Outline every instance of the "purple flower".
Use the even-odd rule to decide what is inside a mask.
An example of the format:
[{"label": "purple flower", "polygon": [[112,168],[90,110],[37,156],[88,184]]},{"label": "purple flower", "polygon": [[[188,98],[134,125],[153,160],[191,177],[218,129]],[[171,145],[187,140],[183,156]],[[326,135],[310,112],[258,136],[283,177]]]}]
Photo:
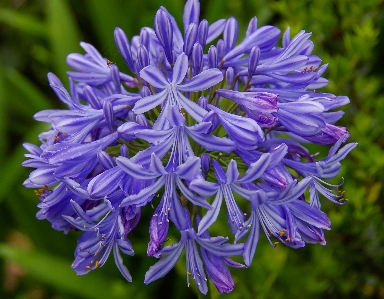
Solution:
[{"label": "purple flower", "polygon": [[[164,276],[174,267],[182,252],[185,248],[186,254],[187,278],[188,287],[190,283],[190,274],[202,294],[206,294],[208,290],[207,281],[204,270],[203,262],[198,252],[197,243],[202,251],[203,260],[208,262],[204,263],[208,273],[218,270],[222,265],[223,259],[228,260],[229,264],[232,262],[227,256],[232,256],[241,255],[243,251],[243,244],[230,244],[224,243],[229,239],[221,237],[202,237],[196,234],[193,228],[187,211],[178,204],[177,206],[178,214],[181,214],[181,221],[175,221],[176,226],[180,232],[181,236],[179,243],[164,247],[160,253],[166,257],[161,258],[156,264],[150,267],[145,276],[145,283],[147,284]],[[228,290],[223,284],[225,279],[231,283],[229,277],[219,279],[214,275],[213,282],[220,287],[221,292]],[[230,285],[226,287],[232,288]],[[228,277],[228,274],[223,275]],[[218,280],[221,280],[220,285]],[[236,265],[234,262],[231,264]]]},{"label": "purple flower", "polygon": [[135,104],[134,111],[136,113],[141,113],[146,112],[155,107],[161,104],[167,99],[167,103],[163,107],[164,114],[166,114],[169,106],[176,106],[179,110],[183,109],[198,122],[202,121],[202,117],[208,112],[192,101],[184,96],[181,92],[192,92],[203,91],[220,82],[223,78],[222,73],[217,69],[209,69],[203,72],[182,84],[188,70],[188,57],[182,52],[177,58],[173,70],[172,77],[172,81],[170,82],[159,69],[153,66],[149,66],[140,71],[140,77],[154,87],[162,91],[152,95],[141,99]]},{"label": "purple flower", "polygon": [[247,172],[240,179],[240,174],[237,168],[237,164],[233,159],[228,166],[227,172],[225,174],[219,163],[215,160],[212,161],[218,183],[214,183],[206,181],[201,178],[197,178],[191,182],[190,187],[192,190],[205,197],[209,197],[216,193],[215,198],[212,204],[212,209],[207,212],[200,222],[198,231],[200,235],[210,227],[217,219],[222,203],[223,198],[225,199],[227,210],[229,217],[228,222],[233,233],[243,229],[244,225],[244,214],[239,208],[234,198],[232,191],[247,197],[246,191],[235,183],[245,183],[253,181],[260,177],[268,166],[270,162],[271,158],[269,154],[265,154],[256,162],[251,164]]},{"label": "purple flower", "polygon": [[[181,31],[174,18],[163,6],[155,13],[153,28],[143,27],[138,35],[129,39],[120,27],[114,30],[114,39],[118,50],[131,73],[127,75],[119,70],[125,67],[112,63],[88,43],[80,43],[86,54],[76,53],[69,54],[66,61],[73,71],[68,72],[70,87],[68,92],[55,74],[48,74],[49,83],[59,99],[67,106],[66,110],[45,110],[35,114],[35,119],[49,124],[49,130],[39,135],[41,146],[25,143],[27,161],[22,165],[33,169],[23,185],[34,189],[39,201],[37,219],[48,219],[54,229],[67,233],[71,229],[81,231],[72,268],[79,274],[85,274],[104,265],[113,250],[115,264],[126,279],[131,282],[131,275],[122,262],[121,252],[133,256],[133,247],[127,237],[140,222],[148,224],[147,255],[159,259],[144,276],[146,284],[165,276],[176,264],[181,254],[185,249],[188,286],[191,275],[201,293],[208,293],[207,280],[211,280],[221,294],[234,290],[234,283],[228,267],[246,267],[231,260],[230,256],[241,256],[246,266],[252,265],[262,228],[273,247],[278,242],[297,249],[308,243],[326,245],[324,230],[330,229],[330,222],[326,214],[320,210],[322,196],[338,204],[346,203],[340,184],[330,184],[327,180],[338,176],[342,161],[357,144],[351,143],[341,146],[349,137],[348,129],[337,125],[344,112],[335,110],[349,102],[349,98],[317,91],[329,82],[322,77],[327,67],[318,56],[312,54],[313,46],[309,33],[301,31],[291,38],[289,27],[284,33],[280,47],[280,29],[271,25],[259,27],[256,17],[250,20],[244,39],[240,37],[238,21],[233,17],[219,20],[211,24],[206,19],[200,20],[200,4],[198,0],[186,0]],[[222,219],[223,204],[234,243],[221,236],[211,236],[213,225]],[[331,147],[327,156],[319,160],[307,148],[308,142]],[[179,243],[162,247],[172,226],[181,233]],[[150,207],[156,206],[149,220],[144,217]]]}]

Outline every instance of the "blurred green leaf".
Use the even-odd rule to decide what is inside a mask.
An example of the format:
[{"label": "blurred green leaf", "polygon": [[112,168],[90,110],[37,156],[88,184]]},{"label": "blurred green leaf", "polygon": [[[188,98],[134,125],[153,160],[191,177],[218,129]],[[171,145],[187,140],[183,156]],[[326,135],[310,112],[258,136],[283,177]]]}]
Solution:
[{"label": "blurred green leaf", "polygon": [[8,9],[0,8],[0,22],[4,23],[15,28],[16,29],[24,31],[26,33],[38,36],[45,37],[47,36],[47,29],[43,22],[32,16],[18,12]]},{"label": "blurred green leaf", "polygon": [[[72,262],[46,253],[34,251],[28,251],[10,246],[5,244],[0,244],[0,256],[4,259],[10,260],[20,265],[27,270],[29,274],[62,292],[92,299],[110,299],[127,298],[130,296],[134,297],[131,287],[120,280],[112,280],[108,277],[103,276],[101,272],[97,273],[93,273],[83,276],[77,276],[73,270],[69,266]],[[141,293],[138,298],[144,298]]]},{"label": "blurred green leaf", "polygon": [[20,100],[12,100],[12,90],[10,90],[12,87],[18,90],[23,96],[23,102],[28,109],[33,109],[33,111],[38,111],[46,109],[51,106],[49,99],[38,89],[36,85],[23,75],[16,70],[11,68],[7,68],[4,73],[4,76],[6,80],[8,92],[7,93],[7,97],[11,104],[18,105],[20,110]]},{"label": "blurred green leaf", "polygon": [[[23,155],[27,151],[21,146],[21,142],[18,147],[13,151],[12,156],[6,158],[4,163],[2,165],[2,173],[5,174],[0,181],[0,202],[5,199],[8,193],[15,187],[19,187],[20,177],[21,179],[21,174],[24,170],[20,164],[26,159]],[[31,128],[26,135],[24,142],[36,142],[37,136],[40,132],[47,130],[47,125],[39,123]]]},{"label": "blurred green leaf", "polygon": [[5,111],[6,111],[6,98],[4,90],[5,88],[4,86],[5,84],[1,69],[1,65],[0,68],[0,141],[1,139],[0,146],[0,162],[2,165],[4,159],[7,147],[6,140],[7,140],[6,135],[6,128],[8,119],[7,119]]},{"label": "blurred green leaf", "polygon": [[66,77],[66,73],[69,69],[66,63],[66,59],[67,55],[73,52],[80,52],[82,51],[79,45],[81,40],[79,30],[74,16],[70,9],[67,1],[61,0],[51,0],[47,2],[47,18],[49,34],[49,39],[52,49],[52,58],[54,59],[53,64],[55,67],[55,74],[62,80],[64,85],[68,86]]}]

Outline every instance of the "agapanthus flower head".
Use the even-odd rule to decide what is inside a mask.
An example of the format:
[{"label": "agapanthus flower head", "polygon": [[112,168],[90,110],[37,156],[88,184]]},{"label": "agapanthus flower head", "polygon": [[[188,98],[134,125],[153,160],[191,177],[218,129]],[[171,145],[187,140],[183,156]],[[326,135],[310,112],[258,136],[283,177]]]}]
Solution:
[{"label": "agapanthus flower head", "polygon": [[[45,110],[37,113],[34,119],[50,123],[50,130],[40,134],[41,146],[25,144],[27,160],[22,165],[34,168],[24,185],[34,189],[40,202],[37,217],[51,222],[54,229],[66,232],[72,229],[83,231],[78,242],[72,267],[78,274],[85,274],[104,265],[112,250],[117,267],[127,280],[131,282],[131,275],[124,265],[120,253],[133,256],[135,245],[129,241],[130,234],[141,220],[149,226],[147,256],[158,259],[145,275],[145,284],[165,276],[174,266],[185,251],[188,286],[192,277],[201,293],[207,293],[207,279],[211,280],[220,293],[231,292],[235,286],[228,267],[249,267],[254,259],[262,228],[271,246],[281,243],[293,248],[303,247],[306,243],[326,245],[324,230],[330,229],[330,220],[321,210],[320,195],[336,203],[345,203],[344,193],[340,190],[341,184],[331,184],[325,181],[338,175],[342,161],[357,144],[342,145],[349,137],[348,129],[335,125],[344,112],[334,110],[349,102],[348,98],[317,91],[328,83],[322,76],[327,67],[318,56],[312,54],[311,34],[301,31],[292,37],[288,27],[279,44],[281,30],[271,25],[259,27],[256,17],[250,21],[245,37],[239,38],[237,21],[234,17],[219,20],[211,24],[206,20],[200,20],[200,4],[198,0],[187,0],[181,29],[173,16],[162,6],[155,14],[153,28],[146,27],[130,40],[119,27],[113,32],[116,46],[130,72],[126,74],[104,57],[90,44],[80,43],[86,54],[68,54],[67,63],[74,71],[69,71],[70,93],[55,75],[48,74],[49,83],[61,101],[68,106],[68,110]],[[309,143],[332,146],[327,157],[319,159],[305,147]],[[227,217],[225,236],[211,236],[220,213],[225,213]],[[180,231],[180,242],[164,246],[170,226]],[[143,209],[152,210],[151,220],[141,217]],[[232,260],[231,256],[240,256],[246,266]]]}]

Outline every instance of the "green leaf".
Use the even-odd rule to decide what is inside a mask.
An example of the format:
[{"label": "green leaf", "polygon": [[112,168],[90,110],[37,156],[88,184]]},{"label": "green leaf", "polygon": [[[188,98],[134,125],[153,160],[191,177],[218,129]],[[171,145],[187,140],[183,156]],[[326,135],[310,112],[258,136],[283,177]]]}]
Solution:
[{"label": "green leaf", "polygon": [[80,47],[79,44],[81,40],[79,30],[75,18],[68,5],[68,1],[58,0],[47,1],[47,13],[49,36],[52,52],[52,56],[54,59],[55,72],[65,85],[67,85],[67,79],[66,71],[69,69],[66,63],[66,59],[67,55],[73,52],[83,52]]},{"label": "green leaf", "polygon": [[0,9],[0,21],[8,25],[25,32],[36,36],[47,37],[47,32],[46,27],[43,22],[34,17],[18,12],[8,9]]},{"label": "green leaf", "polygon": [[[6,161],[2,165],[2,169],[3,175],[0,181],[0,203],[14,187],[18,187],[20,178],[23,171],[21,164],[26,158],[22,155],[27,152],[20,144],[13,152],[12,157],[7,157]],[[31,142],[36,141],[38,134],[43,131],[47,130],[47,125],[39,123],[29,131],[25,138],[24,142]]]},{"label": "green leaf", "polygon": [[[7,81],[7,88],[13,87],[17,89],[23,96],[23,103],[25,103],[29,109],[33,109],[34,111],[38,111],[43,110],[48,108],[52,105],[47,97],[26,77],[15,69],[9,68],[4,71],[4,76]],[[18,101],[9,101],[14,104],[18,105],[21,103]],[[8,94],[8,100],[11,100],[10,91]]]},{"label": "green leaf", "polygon": [[7,119],[5,111],[6,111],[5,102],[6,104],[6,96],[4,90],[5,90],[4,85],[4,79],[2,75],[2,72],[0,72],[0,140],[2,140],[2,142],[0,142],[0,161],[1,165],[3,163],[3,159],[5,155],[7,147],[6,140],[6,133]]},{"label": "green leaf", "polygon": [[41,252],[33,251],[28,251],[4,244],[0,244],[0,256],[4,259],[10,260],[18,264],[27,270],[29,274],[39,280],[64,293],[80,296],[84,298],[97,299],[103,299],[108,298],[112,299],[123,298],[143,298],[141,294],[133,294],[134,287],[129,285],[121,280],[112,280],[108,277],[103,276],[101,272],[96,272],[83,276],[78,276],[69,266],[71,262],[56,256]]}]

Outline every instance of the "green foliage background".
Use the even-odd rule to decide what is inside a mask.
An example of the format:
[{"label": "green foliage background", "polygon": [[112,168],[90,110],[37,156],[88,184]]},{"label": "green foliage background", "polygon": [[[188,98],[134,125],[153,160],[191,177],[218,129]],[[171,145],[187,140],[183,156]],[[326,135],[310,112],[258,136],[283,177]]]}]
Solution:
[{"label": "green foliage background", "polygon": [[[104,56],[124,68],[113,40],[113,29],[118,25],[131,37],[139,32],[141,26],[152,26],[154,14],[160,5],[164,6],[181,22],[184,0],[83,0],[0,0],[0,278],[0,298],[34,299],[105,298],[197,298],[196,287],[186,287],[183,260],[167,277],[148,286],[143,283],[144,272],[156,261],[145,257],[148,223],[141,224],[131,237],[137,256],[124,259],[134,278],[134,283],[124,282],[111,260],[103,268],[78,278],[70,268],[78,233],[64,235],[51,229],[50,225],[35,218],[37,200],[32,190],[20,186],[30,170],[20,167],[25,152],[21,145],[26,141],[38,144],[37,134],[47,128],[45,124],[35,122],[31,117],[38,111],[62,106],[48,86],[45,73],[53,71],[66,83],[66,56],[72,52],[82,52],[78,42],[85,41],[96,46]],[[384,57],[384,0],[334,0],[312,1],[287,0],[279,1],[255,0],[202,0],[202,16],[210,21],[234,15],[238,20],[243,35],[250,18],[256,15],[260,25],[273,24],[284,30],[289,25],[293,35],[302,29],[313,33],[314,52],[330,65],[325,75],[331,81],[324,91],[350,96],[351,104],[343,108],[346,113],[340,124],[348,127],[351,134],[350,141],[359,142],[358,146],[343,163],[341,176],[345,178],[344,188],[350,203],[341,207],[325,202],[323,207],[332,220],[332,231],[326,232],[327,246],[310,246],[297,250],[281,246],[274,249],[262,237],[252,268],[232,271],[236,285],[234,292],[221,298],[384,298],[384,138]],[[211,284],[209,298],[221,297]],[[314,147],[311,151],[325,153],[327,149]]]}]

